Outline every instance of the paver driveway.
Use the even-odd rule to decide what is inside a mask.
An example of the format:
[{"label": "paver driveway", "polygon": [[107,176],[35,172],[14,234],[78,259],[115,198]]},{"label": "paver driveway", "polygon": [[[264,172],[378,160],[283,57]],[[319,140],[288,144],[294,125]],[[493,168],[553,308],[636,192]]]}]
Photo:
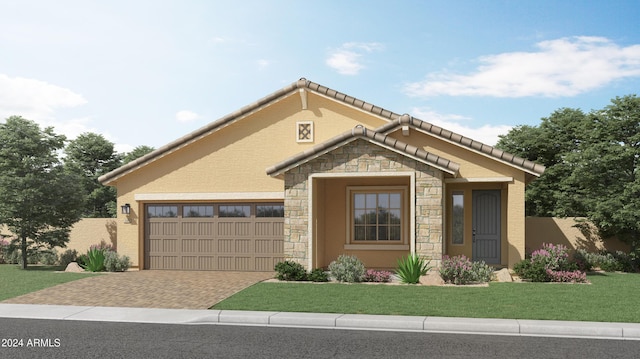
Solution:
[{"label": "paver driveway", "polygon": [[232,272],[210,271],[171,271],[145,270],[120,273],[110,273],[81,279],[2,301],[2,303],[95,306],[158,308],[193,309],[207,309],[216,303],[243,289],[263,280],[275,277],[273,272]]}]

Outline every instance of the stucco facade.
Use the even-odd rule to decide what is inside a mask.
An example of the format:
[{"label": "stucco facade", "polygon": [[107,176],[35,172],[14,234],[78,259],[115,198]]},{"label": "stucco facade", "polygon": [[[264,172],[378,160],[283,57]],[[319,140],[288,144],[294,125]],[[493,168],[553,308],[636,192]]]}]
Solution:
[{"label": "stucco facade", "polygon": [[[284,258],[291,258],[304,263],[308,268],[325,267],[341,253],[355,254],[371,267],[392,268],[397,258],[412,252],[429,257],[437,264],[444,254],[465,254],[471,257],[478,256],[473,221],[479,218],[474,208],[478,191],[492,190],[499,202],[499,212],[489,219],[500,226],[492,250],[500,257],[493,260],[497,266],[510,266],[525,255],[524,186],[543,172],[543,167],[406,115],[400,115],[309,81],[302,79],[100,178],[103,184],[118,187],[118,205],[131,204],[131,214],[118,216],[118,251],[133,258],[134,266],[149,268],[149,208],[160,206],[178,210],[170,211],[179,228],[187,215],[187,209],[197,205],[214,208],[210,222],[222,226],[222,210],[229,204],[250,205],[252,209],[246,215],[259,222],[259,211],[267,204],[283,205]],[[353,235],[355,208],[348,194],[355,188],[362,191],[369,188],[380,193],[389,190],[403,196],[402,207],[393,210],[403,215],[393,229],[398,238],[364,242]],[[451,244],[451,195],[464,196],[464,237],[461,243]],[[167,232],[163,242],[181,243],[187,234]]]}]

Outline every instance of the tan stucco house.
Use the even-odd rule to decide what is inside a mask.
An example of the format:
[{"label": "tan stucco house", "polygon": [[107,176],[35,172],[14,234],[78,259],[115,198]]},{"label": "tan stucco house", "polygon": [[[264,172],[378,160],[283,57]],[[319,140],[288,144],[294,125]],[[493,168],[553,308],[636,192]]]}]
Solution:
[{"label": "tan stucco house", "polygon": [[308,268],[325,267],[342,253],[356,255],[370,268],[393,268],[398,258],[413,252],[432,259],[432,264],[438,265],[443,255],[464,255],[498,266],[512,266],[525,256],[525,185],[543,173],[544,167],[407,115],[400,115],[302,78],[260,100],[193,132],[101,177],[102,184],[118,187],[118,205],[124,207],[117,220],[118,252],[130,256],[139,269],[217,270],[268,271],[285,258],[297,260]]}]

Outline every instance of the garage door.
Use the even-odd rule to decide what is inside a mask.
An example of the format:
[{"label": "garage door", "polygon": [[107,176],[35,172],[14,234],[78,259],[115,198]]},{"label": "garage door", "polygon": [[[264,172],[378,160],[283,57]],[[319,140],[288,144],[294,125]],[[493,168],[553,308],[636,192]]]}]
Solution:
[{"label": "garage door", "polygon": [[194,203],[190,204],[146,204],[145,247],[145,269],[252,271],[272,271],[276,263],[283,260],[283,247],[284,207],[282,203]]}]

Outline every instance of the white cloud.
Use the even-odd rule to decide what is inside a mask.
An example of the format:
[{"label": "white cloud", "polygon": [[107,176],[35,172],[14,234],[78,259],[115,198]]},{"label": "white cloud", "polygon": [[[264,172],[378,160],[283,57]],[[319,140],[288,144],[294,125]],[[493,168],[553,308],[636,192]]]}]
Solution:
[{"label": "white cloud", "polygon": [[267,60],[263,59],[259,59],[256,63],[257,63],[258,67],[259,70],[263,70],[269,66],[270,64],[271,63]]},{"label": "white cloud", "polygon": [[70,108],[82,105],[87,102],[82,96],[68,89],[47,83],[39,80],[16,77],[10,77],[0,73],[0,117],[5,118],[14,115],[19,115],[34,121],[43,121],[51,118],[56,109],[61,108]]},{"label": "white cloud", "polygon": [[467,124],[462,124],[458,121],[467,121],[472,119],[460,115],[450,114],[441,114],[429,109],[425,109],[413,108],[412,115],[422,120],[445,129],[483,143],[489,145],[495,145],[499,140],[498,136],[506,134],[512,129],[512,126],[502,125],[495,126],[487,124],[476,128],[472,127]]},{"label": "white cloud", "polygon": [[332,50],[325,63],[330,67],[338,71],[338,73],[345,75],[357,75],[365,66],[362,62],[362,57],[364,53],[371,53],[377,51],[381,51],[384,47],[378,43],[359,43],[351,42],[343,44],[340,48]]},{"label": "white cloud", "polygon": [[426,80],[408,84],[404,90],[411,96],[434,96],[438,95],[465,96],[521,97],[534,96],[558,97],[572,96],[598,88],[620,79],[640,76],[640,45],[620,46],[606,38],[598,37],[572,37],[540,42],[536,44],[539,51],[533,52],[516,52],[485,56],[478,59],[481,64],[474,73],[464,75],[448,73],[433,73],[428,75]]},{"label": "white cloud", "polygon": [[186,110],[183,110],[176,113],[176,120],[179,122],[190,122],[198,119],[202,117],[201,116],[194,112]]}]

